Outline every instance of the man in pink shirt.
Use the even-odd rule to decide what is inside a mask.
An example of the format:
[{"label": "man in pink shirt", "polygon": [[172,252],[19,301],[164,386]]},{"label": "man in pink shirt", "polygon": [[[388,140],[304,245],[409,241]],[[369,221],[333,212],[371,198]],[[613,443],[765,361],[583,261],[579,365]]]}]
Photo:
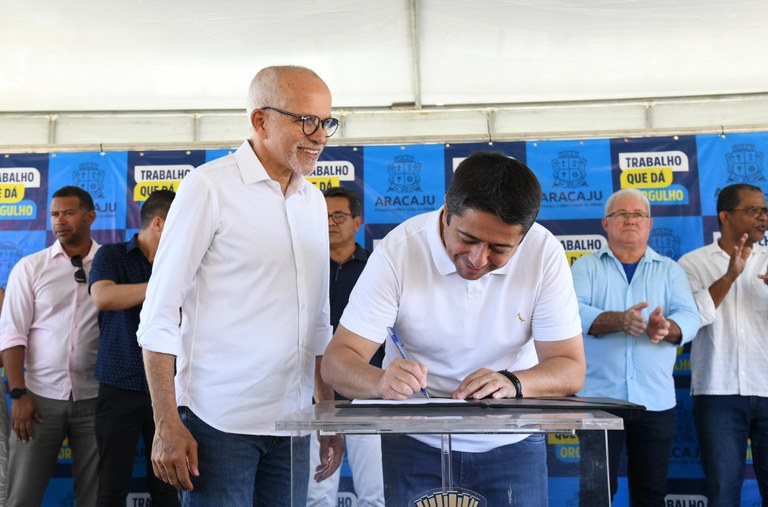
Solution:
[{"label": "man in pink shirt", "polygon": [[87,291],[87,281],[92,259],[99,246],[90,236],[90,228],[96,217],[92,197],[79,187],[66,186],[53,193],[50,209],[51,229],[58,241],[44,250],[22,258],[10,272],[3,311],[0,317],[0,349],[12,397],[12,420],[7,507],[22,505],[40,505],[56,463],[62,440],[68,437],[73,456],[74,487],[78,506],[92,506],[96,503],[98,454],[94,430],[96,400],[98,385],[94,373],[98,344],[97,311]]}]

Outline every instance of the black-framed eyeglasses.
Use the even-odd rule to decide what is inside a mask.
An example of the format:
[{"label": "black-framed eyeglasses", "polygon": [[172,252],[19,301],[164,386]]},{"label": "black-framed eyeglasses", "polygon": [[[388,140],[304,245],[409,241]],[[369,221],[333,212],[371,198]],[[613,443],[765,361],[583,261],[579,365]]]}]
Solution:
[{"label": "black-framed eyeglasses", "polygon": [[640,212],[617,211],[606,215],[606,218],[617,218],[622,220],[626,220],[630,218],[630,217],[637,220],[643,220],[649,218],[649,217],[646,213]]},{"label": "black-framed eyeglasses", "polygon": [[78,268],[74,274],[74,278],[77,283],[81,283],[85,284],[87,280],[86,279],[86,274],[83,268],[83,263],[82,258],[79,254],[70,258],[72,266]]},{"label": "black-framed eyeglasses", "polygon": [[321,119],[315,115],[298,115],[284,110],[269,106],[266,106],[259,109],[264,110],[272,110],[284,115],[289,116],[302,121],[302,130],[305,135],[310,136],[316,132],[321,125],[327,138],[331,137],[336,131],[340,123],[338,119],[331,117]]},{"label": "black-framed eyeglasses", "polygon": [[758,218],[762,215],[768,214],[768,208],[764,207],[752,206],[745,206],[743,207],[739,207],[733,208],[729,211],[743,210],[749,214],[754,218]]},{"label": "black-framed eyeglasses", "polygon": [[348,217],[353,217],[352,213],[348,213],[339,211],[329,214],[328,215],[328,219],[333,221],[334,223],[338,225],[342,224],[346,221]]}]

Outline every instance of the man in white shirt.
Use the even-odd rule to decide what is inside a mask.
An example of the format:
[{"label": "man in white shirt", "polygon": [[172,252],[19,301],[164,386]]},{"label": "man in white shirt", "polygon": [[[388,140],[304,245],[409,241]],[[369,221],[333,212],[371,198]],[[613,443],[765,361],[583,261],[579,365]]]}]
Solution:
[{"label": "man in white shirt", "polygon": [[0,347],[12,398],[12,435],[10,445],[9,478],[7,506],[41,505],[48,481],[54,470],[62,440],[68,437],[73,456],[73,474],[77,505],[92,506],[96,504],[98,451],[95,436],[95,413],[98,382],[94,376],[99,334],[96,309],[87,291],[87,282],[92,260],[99,246],[90,236],[90,228],[96,217],[92,197],[79,187],[68,186],[55,191],[52,197],[50,214],[52,231],[57,240],[52,246],[21,259],[11,271],[0,321]]},{"label": "man in white shirt", "polygon": [[[406,399],[426,388],[431,396],[468,399],[571,395],[583,387],[585,364],[577,302],[569,268],[561,245],[551,233],[534,222],[540,207],[542,191],[534,174],[523,164],[501,154],[475,153],[458,165],[441,210],[413,217],[389,233],[376,247],[356,285],[322,364],[322,376],[341,394],[350,398]],[[453,477],[461,478],[456,486],[470,489],[485,497],[489,506],[547,506],[546,448],[543,435],[453,435]],[[401,507],[419,493],[441,487],[441,456],[439,435],[386,435],[381,435],[386,506]],[[387,335],[389,325],[398,329],[411,360],[400,358]],[[382,370],[367,363],[385,340],[386,352]]]},{"label": "man in white shirt", "polygon": [[757,243],[764,239],[768,221],[765,194],[761,188],[748,184],[737,184],[723,188],[718,195],[717,209],[721,238],[711,244],[688,253],[678,261],[686,272],[700,312],[702,325],[691,348],[693,416],[699,439],[703,467],[707,483],[708,507],[739,506],[746,459],[747,438],[751,438],[753,464],[760,492],[764,502],[768,496],[768,248]]},{"label": "man in white shirt", "polygon": [[[275,421],[311,404],[313,393],[318,400],[333,399],[333,391],[314,379],[321,355],[330,338],[327,259],[329,254],[327,210],[322,193],[303,178],[315,168],[319,155],[339,123],[331,114],[331,93],[323,81],[311,70],[300,67],[267,67],[255,75],[249,91],[247,111],[252,135],[236,152],[194,169],[183,181],[170,210],[156,257],[141,315],[138,339],[142,347],[156,426],[151,456],[155,475],[181,490],[182,505],[236,505],[273,506],[291,505],[291,442],[287,433],[275,431]],[[323,437],[318,478],[324,478],[338,467],[343,446],[339,437]],[[293,461],[308,471],[308,438],[301,440],[305,451]],[[300,485],[294,484],[294,504],[306,495],[307,475]],[[184,317],[179,327],[179,307]]]}]

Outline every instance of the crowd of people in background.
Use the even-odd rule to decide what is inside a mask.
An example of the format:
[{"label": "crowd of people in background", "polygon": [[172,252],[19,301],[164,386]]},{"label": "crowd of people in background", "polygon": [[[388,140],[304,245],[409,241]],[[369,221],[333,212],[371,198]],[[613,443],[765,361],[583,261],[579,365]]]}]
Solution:
[{"label": "crowd of people in background", "polygon": [[[274,421],[316,402],[344,398],[404,399],[427,392],[430,396],[463,399],[562,396],[609,397],[645,406],[646,410],[619,411],[625,430],[608,432],[610,498],[618,491],[618,459],[626,452],[630,503],[634,506],[664,506],[676,406],[673,371],[677,348],[691,341],[692,396],[710,507],[739,506],[748,438],[761,497],[768,498],[768,248],[761,245],[768,223],[765,195],[759,187],[741,183],[721,189],[717,200],[720,238],[674,262],[647,245],[653,222],[649,200],[637,190],[619,190],[607,200],[602,224],[608,239],[606,247],[578,259],[570,269],[558,239],[535,221],[541,205],[541,186],[526,164],[497,153],[475,153],[459,163],[440,209],[409,219],[389,233],[371,254],[354,241],[363,219],[360,196],[345,187],[322,192],[305,180],[340,123],[331,114],[331,92],[320,76],[301,66],[263,68],[251,82],[246,103],[251,136],[234,152],[191,171],[177,192],[154,191],[142,206],[140,231],[123,244],[99,245],[90,234],[96,213],[91,195],[75,185],[56,189],[49,204],[53,245],[21,259],[12,270],[0,302],[0,350],[11,400],[10,416],[0,409],[0,506],[40,506],[64,439],[69,441],[77,506],[123,506],[130,489],[137,440],[143,438],[147,448],[147,488],[154,506],[284,506],[299,503],[315,506],[336,506],[340,463],[346,451],[360,506],[402,507],[419,492],[441,487],[441,445],[438,435],[318,436],[296,439],[275,429]],[[456,435],[451,463],[460,486],[479,492],[494,506],[548,505],[546,452],[543,435]],[[409,358],[384,352],[389,328],[396,328],[408,345]],[[606,495],[582,481],[579,505],[594,506]],[[582,449],[598,446],[598,432],[580,432]],[[305,482],[292,485],[291,466],[307,470]]]}]

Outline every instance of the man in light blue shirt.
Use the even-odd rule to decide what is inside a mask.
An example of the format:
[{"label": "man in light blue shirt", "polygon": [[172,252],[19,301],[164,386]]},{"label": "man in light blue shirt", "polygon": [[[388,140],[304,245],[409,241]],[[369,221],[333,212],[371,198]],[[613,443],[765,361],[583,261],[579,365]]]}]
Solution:
[{"label": "man in light blue shirt", "polygon": [[[617,398],[646,406],[647,410],[618,414],[624,418],[624,431],[609,431],[609,464],[612,498],[618,488],[617,471],[622,449],[626,446],[631,506],[663,506],[666,493],[667,472],[673,437],[676,400],[672,375],[677,347],[693,339],[700,325],[698,312],[685,272],[671,259],[660,255],[647,245],[653,221],[650,217],[650,205],[645,195],[635,189],[622,189],[613,194],[607,201],[602,225],[608,236],[608,245],[594,253],[580,258],[573,265],[572,272],[580,310],[587,363],[586,385],[578,394],[582,396]],[[594,505],[592,488],[583,482],[580,492],[581,505]],[[579,436],[582,446],[591,446],[590,432],[584,432]]]}]

